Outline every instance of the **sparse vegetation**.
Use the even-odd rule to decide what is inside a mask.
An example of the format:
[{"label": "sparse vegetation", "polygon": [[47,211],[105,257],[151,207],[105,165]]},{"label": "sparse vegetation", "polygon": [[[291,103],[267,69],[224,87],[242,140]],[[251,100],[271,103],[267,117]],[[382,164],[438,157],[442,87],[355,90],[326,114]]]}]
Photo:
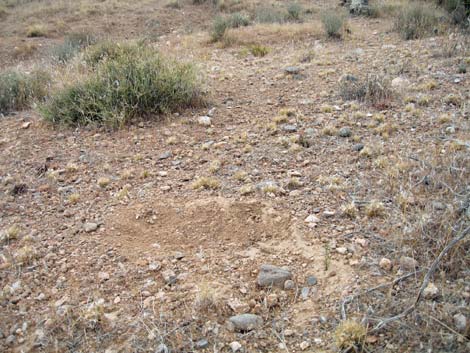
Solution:
[{"label": "sparse vegetation", "polygon": [[443,16],[439,12],[435,6],[421,1],[413,1],[403,6],[397,15],[395,21],[395,28],[405,40],[418,39],[436,32],[438,29],[438,25]]},{"label": "sparse vegetation", "polygon": [[40,101],[46,96],[50,80],[50,76],[46,72],[37,70],[29,74],[23,73],[15,70],[11,70],[0,73],[0,113],[5,114],[16,110],[20,110],[28,107],[35,101]]},{"label": "sparse vegetation", "polygon": [[62,44],[57,45],[53,47],[51,52],[52,56],[57,62],[61,63],[65,63],[71,59],[81,50],[87,47],[95,42],[95,38],[91,35],[87,33],[81,32],[73,33],[66,36]]},{"label": "sparse vegetation", "polygon": [[341,38],[345,20],[344,16],[342,14],[338,14],[337,11],[330,10],[324,11],[321,15],[321,19],[323,26],[324,30],[328,37],[333,38]]},{"label": "sparse vegetation", "polygon": [[35,24],[37,25],[32,25],[28,27],[26,33],[27,37],[33,38],[40,37],[46,37],[48,33],[47,27],[45,25]]},{"label": "sparse vegetation", "polygon": [[252,55],[256,57],[262,57],[266,56],[269,52],[269,48],[268,48],[265,46],[256,44],[251,46],[250,45],[249,49]]},{"label": "sparse vegetation", "polygon": [[360,79],[350,75],[345,75],[340,81],[339,94],[343,100],[352,100],[365,101],[372,105],[379,106],[388,105],[394,96],[389,80],[383,76],[370,74],[364,79]]}]

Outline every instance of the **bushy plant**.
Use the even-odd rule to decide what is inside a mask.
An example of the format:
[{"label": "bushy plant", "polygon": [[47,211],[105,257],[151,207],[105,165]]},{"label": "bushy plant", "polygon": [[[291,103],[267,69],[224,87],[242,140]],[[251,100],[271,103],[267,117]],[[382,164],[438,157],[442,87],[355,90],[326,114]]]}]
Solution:
[{"label": "bushy plant", "polygon": [[323,25],[325,31],[328,37],[333,38],[340,38],[344,23],[345,20],[343,15],[331,10],[330,11],[326,11],[321,14],[321,21]]},{"label": "bushy plant", "polygon": [[373,105],[387,105],[393,97],[393,92],[389,80],[383,76],[371,74],[364,79],[359,79],[353,76],[349,75],[344,76],[340,81],[339,89],[339,93],[342,99],[347,100],[352,100],[365,101]]},{"label": "bushy plant", "polygon": [[296,3],[290,3],[287,8],[288,15],[288,19],[292,21],[300,21],[303,10],[302,6],[300,4]]},{"label": "bushy plant", "polygon": [[202,103],[202,96],[197,75],[192,65],[179,63],[165,58],[152,49],[138,44],[122,46],[116,45],[117,49],[109,51],[114,54],[99,62],[89,78],[82,82],[76,83],[61,90],[42,106],[40,111],[46,120],[56,124],[75,125],[96,124],[116,127],[125,124],[135,117],[149,117]]},{"label": "bushy plant", "polygon": [[241,13],[235,13],[230,16],[226,17],[219,16],[215,18],[212,28],[211,35],[211,39],[214,43],[223,39],[227,30],[230,28],[236,28],[244,26],[249,26],[250,22],[249,18],[245,15]]},{"label": "bushy plant", "polygon": [[443,15],[436,7],[430,4],[418,1],[414,2],[410,2],[403,6],[395,18],[395,28],[405,40],[419,39],[433,33],[436,29],[439,22]]},{"label": "bushy plant", "polygon": [[11,70],[0,73],[0,113],[5,114],[10,112],[27,108],[33,100],[41,100],[47,95],[47,87],[50,81],[50,77],[45,71],[36,71],[30,74],[23,73],[15,70]]},{"label": "bushy plant", "polygon": [[68,61],[76,55],[79,51],[95,42],[94,36],[86,33],[71,33],[65,37],[64,42],[53,47],[51,51],[52,51],[52,56],[57,62],[64,63]]},{"label": "bushy plant", "polygon": [[275,8],[271,6],[260,6],[255,9],[255,21],[259,23],[284,23],[286,18],[286,13],[283,12],[279,9]]}]

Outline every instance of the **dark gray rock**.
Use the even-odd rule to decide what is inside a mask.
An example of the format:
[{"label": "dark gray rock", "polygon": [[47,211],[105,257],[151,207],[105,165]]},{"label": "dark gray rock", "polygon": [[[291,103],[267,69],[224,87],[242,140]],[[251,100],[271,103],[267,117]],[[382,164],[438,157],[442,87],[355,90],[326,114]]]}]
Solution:
[{"label": "dark gray rock", "polygon": [[244,332],[253,330],[262,326],[263,322],[262,318],[260,316],[252,314],[243,314],[239,315],[233,316],[229,318],[229,322],[233,325],[235,330],[240,332]]},{"label": "dark gray rock", "polygon": [[356,144],[353,146],[353,150],[359,152],[364,148],[364,144],[358,143],[360,144]]},{"label": "dark gray rock", "polygon": [[295,66],[288,66],[290,67],[286,67],[284,70],[285,73],[288,74],[292,75],[299,74],[301,70],[299,67]]},{"label": "dark gray rock", "polygon": [[342,127],[339,131],[339,136],[342,137],[350,137],[352,134],[352,132],[350,128],[348,127]]},{"label": "dark gray rock", "polygon": [[273,286],[283,288],[285,281],[286,281],[292,278],[291,272],[285,269],[271,265],[264,264],[261,267],[257,280],[258,285],[262,287]]}]

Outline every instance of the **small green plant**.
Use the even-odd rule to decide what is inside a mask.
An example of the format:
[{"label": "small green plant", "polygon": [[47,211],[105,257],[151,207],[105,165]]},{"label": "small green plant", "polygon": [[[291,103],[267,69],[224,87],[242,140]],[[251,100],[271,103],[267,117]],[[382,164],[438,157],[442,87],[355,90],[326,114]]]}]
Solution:
[{"label": "small green plant", "polygon": [[89,47],[86,51],[84,56],[85,62],[88,66],[93,67],[98,66],[101,62],[106,61],[113,61],[123,57],[138,56],[142,49],[141,45],[121,43],[117,43],[110,41],[103,41]]},{"label": "small green plant", "polygon": [[302,6],[300,4],[296,3],[290,3],[287,8],[288,15],[288,19],[291,21],[300,21],[303,10]]},{"label": "small green plant", "polygon": [[269,52],[269,48],[266,47],[262,45],[256,44],[249,47],[249,49],[251,54],[256,57],[262,57],[266,56]]},{"label": "small green plant", "polygon": [[0,73],[0,113],[5,114],[9,112],[26,108],[35,100],[41,100],[47,95],[47,87],[50,81],[50,77],[45,71],[36,71],[30,74],[23,73],[15,70],[11,70]]},{"label": "small green plant", "polygon": [[161,113],[165,113],[186,107],[202,104],[202,96],[197,75],[192,65],[179,63],[162,57],[158,52],[151,48],[139,44],[129,45],[126,50],[121,51],[117,48],[112,59],[103,60],[85,81],[73,84],[56,93],[47,103],[41,106],[40,111],[47,121],[58,124],[75,125],[97,124],[116,127],[125,124],[137,116],[142,117],[154,116]]},{"label": "small green plant", "polygon": [[321,21],[323,25],[325,31],[328,37],[333,38],[341,38],[345,20],[343,16],[334,11],[330,10],[322,13],[321,16]]},{"label": "small green plant", "polygon": [[72,33],[66,36],[63,43],[56,46],[52,48],[52,56],[56,61],[60,63],[64,63],[68,61],[74,57],[79,51],[95,43],[94,37],[90,34],[77,32],[78,33]]},{"label": "small green plant", "polygon": [[238,12],[237,13],[233,13],[229,18],[230,26],[232,28],[237,28],[246,26],[250,25],[250,18],[242,13]]},{"label": "small green plant", "polygon": [[286,13],[285,13],[278,9],[272,6],[260,6],[255,9],[255,21],[258,23],[284,23],[286,18]]},{"label": "small green plant", "polygon": [[403,39],[408,40],[418,39],[431,34],[436,30],[442,16],[440,12],[436,7],[424,2],[416,1],[418,2],[410,2],[403,6],[396,17],[395,22],[395,30],[399,32]]},{"label": "small green plant", "polygon": [[245,15],[241,13],[235,13],[230,16],[226,17],[218,16],[214,21],[212,28],[211,34],[211,38],[212,42],[217,42],[222,40],[225,36],[228,29],[233,28],[237,28],[245,26],[249,26],[250,22],[249,18]]}]

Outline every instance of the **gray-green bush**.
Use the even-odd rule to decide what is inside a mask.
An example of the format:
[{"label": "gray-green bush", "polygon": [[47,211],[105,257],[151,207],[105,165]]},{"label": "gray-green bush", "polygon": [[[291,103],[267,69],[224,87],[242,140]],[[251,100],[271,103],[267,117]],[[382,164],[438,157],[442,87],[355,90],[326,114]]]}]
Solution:
[{"label": "gray-green bush", "polygon": [[321,14],[321,20],[324,29],[328,37],[333,38],[340,38],[344,23],[345,20],[343,15],[336,12],[332,10],[328,10]]},{"label": "gray-green bush", "polygon": [[[95,69],[85,81],[74,84],[59,91],[40,107],[40,111],[46,120],[53,123],[73,126],[91,124],[119,127],[136,117],[147,118],[154,117],[158,114],[170,112],[183,108],[202,104],[203,100],[199,80],[193,66],[188,64],[182,64],[163,57],[153,49],[139,45],[115,46],[119,47],[112,53],[120,53],[98,63]],[[124,46],[129,50],[121,50]]]},{"label": "gray-green bush", "polygon": [[438,9],[435,5],[430,4],[419,1],[411,2],[402,7],[395,19],[395,30],[399,32],[403,39],[407,40],[418,39],[431,34],[436,30],[440,20],[444,19],[444,15]]},{"label": "gray-green bush", "polygon": [[0,73],[0,113],[5,114],[26,108],[35,100],[41,100],[46,96],[48,86],[50,82],[50,75],[43,71],[36,71],[30,74],[23,73],[15,70],[10,70]]},{"label": "gray-green bush", "polygon": [[85,33],[71,33],[65,37],[63,43],[57,45],[52,48],[51,52],[52,56],[57,62],[61,63],[65,63],[71,59],[79,52],[83,49],[92,44],[96,41],[92,35]]},{"label": "gray-green bush", "polygon": [[245,15],[241,13],[235,13],[227,17],[217,16],[214,21],[212,28],[211,35],[211,40],[214,42],[220,41],[224,36],[226,32],[229,28],[236,28],[244,26],[248,26],[250,23],[250,19]]}]

